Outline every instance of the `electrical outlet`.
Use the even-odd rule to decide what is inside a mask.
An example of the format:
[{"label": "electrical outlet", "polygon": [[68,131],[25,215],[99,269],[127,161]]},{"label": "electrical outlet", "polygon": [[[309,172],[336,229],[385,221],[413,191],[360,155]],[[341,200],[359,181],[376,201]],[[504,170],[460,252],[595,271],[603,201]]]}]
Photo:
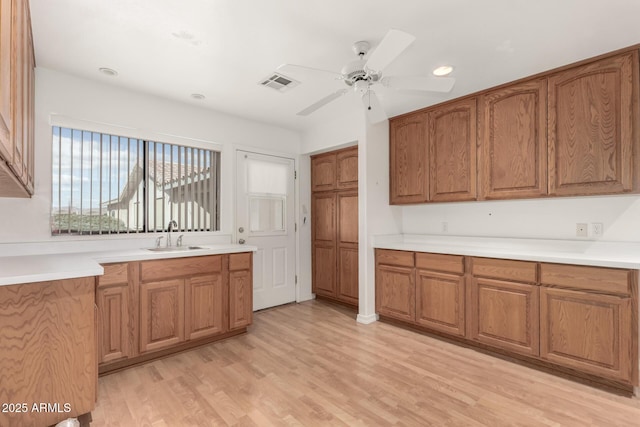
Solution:
[{"label": "electrical outlet", "polygon": [[441,231],[444,233],[448,233],[448,222],[443,221],[441,224]]},{"label": "electrical outlet", "polygon": [[595,237],[601,237],[603,234],[603,223],[591,223],[592,231],[592,235]]},{"label": "electrical outlet", "polygon": [[579,237],[588,237],[588,224],[586,223],[576,223],[576,236]]}]

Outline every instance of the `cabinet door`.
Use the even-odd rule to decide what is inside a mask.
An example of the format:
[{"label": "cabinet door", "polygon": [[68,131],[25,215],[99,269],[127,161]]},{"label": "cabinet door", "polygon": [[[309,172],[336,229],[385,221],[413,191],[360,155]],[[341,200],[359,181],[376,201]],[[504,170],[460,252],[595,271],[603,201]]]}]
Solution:
[{"label": "cabinet door", "polygon": [[312,240],[313,238],[312,271],[313,278],[312,285],[312,290],[316,293],[327,296],[336,296],[336,237],[337,231],[336,222],[336,195],[332,193],[315,193],[312,198]]},{"label": "cabinet door", "polygon": [[98,287],[96,296],[98,311],[98,363],[105,363],[124,358],[130,357],[129,336],[130,327],[129,322],[129,292],[128,285],[124,284],[111,287],[103,288]]},{"label": "cabinet door", "polygon": [[357,192],[346,192],[337,194],[338,235],[337,242],[337,297],[346,302],[357,305],[358,299],[358,197]]},{"label": "cabinet door", "polygon": [[482,278],[474,278],[471,291],[471,305],[472,327],[471,338],[482,343],[529,355],[539,355],[539,349],[539,299],[537,286]]},{"label": "cabinet door", "polygon": [[337,170],[336,187],[338,189],[356,189],[358,186],[358,147],[354,147],[349,149],[339,151],[336,156],[336,166]]},{"label": "cabinet door", "polygon": [[421,325],[447,333],[464,336],[465,332],[465,283],[464,276],[418,269],[416,273],[416,322]]},{"label": "cabinet door", "polygon": [[13,41],[14,45],[16,61],[14,71],[14,85],[13,120],[13,138],[14,138],[12,159],[9,165],[18,179],[23,183],[25,159],[23,158],[24,153],[25,139],[24,130],[26,118],[25,91],[27,87],[26,77],[27,59],[26,45],[27,35],[27,19],[28,8],[25,0],[14,0],[14,6],[16,15]]},{"label": "cabinet door", "polygon": [[252,323],[253,303],[253,295],[252,270],[229,271],[229,329],[231,330],[248,326]]},{"label": "cabinet door", "polygon": [[633,173],[634,155],[637,155],[639,133],[637,128],[638,118],[637,94],[638,88],[638,52],[634,51],[561,72],[549,77],[549,193],[555,195],[579,195],[617,193],[633,190]]},{"label": "cabinet door", "polygon": [[449,104],[431,111],[429,115],[429,158],[430,180],[429,201],[449,201],[472,200],[476,199],[476,145],[477,141],[476,128],[476,99],[472,98]]},{"label": "cabinet door", "polygon": [[488,92],[480,98],[479,137],[478,165],[479,169],[479,190],[481,199],[503,199],[533,197],[539,197],[547,193],[547,79],[539,79]]},{"label": "cabinet door", "polygon": [[152,351],[170,347],[184,341],[184,279],[179,279],[145,283],[140,284],[140,352]]},{"label": "cabinet door", "polygon": [[193,277],[186,280],[185,285],[186,314],[185,319],[186,337],[187,341],[219,334],[226,332],[226,326],[224,320],[224,315],[226,306],[222,272],[210,275]]},{"label": "cabinet door", "polygon": [[631,299],[629,298],[542,287],[540,291],[541,300],[540,309],[541,328],[540,333],[540,353],[541,357],[555,363],[586,372],[631,383],[633,371],[631,352],[632,326]]},{"label": "cabinet door", "polygon": [[14,63],[12,59],[12,37],[13,33],[12,4],[15,3],[11,0],[0,0],[0,104],[0,159],[5,161],[11,164],[14,149],[12,134],[13,118],[12,104],[14,87],[12,83],[12,76],[11,70]]},{"label": "cabinet door", "polygon": [[312,191],[324,191],[336,189],[336,156],[333,152],[328,154],[323,154],[311,157],[311,175]]},{"label": "cabinet door", "polygon": [[424,203],[428,201],[428,164],[427,125],[426,114],[415,114],[410,116],[404,117],[390,121],[390,204]]},{"label": "cabinet door", "polygon": [[376,271],[376,311],[382,315],[406,321],[415,321],[415,280],[413,268],[391,266],[385,265],[378,265]]}]

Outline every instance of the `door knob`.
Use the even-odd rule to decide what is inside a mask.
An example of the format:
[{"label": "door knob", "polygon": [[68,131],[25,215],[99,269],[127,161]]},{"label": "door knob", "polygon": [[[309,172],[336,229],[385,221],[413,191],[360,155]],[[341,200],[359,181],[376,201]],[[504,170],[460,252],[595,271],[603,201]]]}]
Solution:
[{"label": "door knob", "polygon": [[238,242],[240,244],[245,244],[245,239],[239,239]]}]

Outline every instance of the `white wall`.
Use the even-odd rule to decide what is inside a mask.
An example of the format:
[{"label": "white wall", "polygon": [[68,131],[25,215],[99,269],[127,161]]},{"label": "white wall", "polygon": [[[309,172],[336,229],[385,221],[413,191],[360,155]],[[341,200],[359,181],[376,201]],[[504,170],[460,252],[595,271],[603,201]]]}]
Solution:
[{"label": "white wall", "polygon": [[[36,68],[35,138],[35,195],[30,199],[0,199],[0,244],[14,242],[49,242],[88,238],[51,237],[49,221],[51,198],[51,116],[55,114],[57,122],[67,120],[71,123],[84,123],[99,130],[111,129],[118,134],[137,137],[162,138],[169,142],[181,139],[207,141],[218,144],[222,148],[221,177],[221,234],[233,234],[234,147],[252,148],[285,153],[297,158],[300,149],[301,135],[297,132],[220,113],[186,104],[131,91],[42,68]],[[103,249],[109,249],[109,239],[100,239]]]},{"label": "white wall", "polygon": [[[523,237],[528,238],[559,239],[581,239],[576,236],[576,223],[589,223],[589,239],[593,239],[591,223],[603,223],[604,233],[600,240],[619,241],[640,241],[640,196],[626,195],[624,196],[598,196],[574,198],[535,199],[527,200],[443,203],[424,205],[406,206],[402,208],[402,232],[409,234],[443,234],[469,236]],[[443,233],[442,222],[448,224],[448,233]]]}]

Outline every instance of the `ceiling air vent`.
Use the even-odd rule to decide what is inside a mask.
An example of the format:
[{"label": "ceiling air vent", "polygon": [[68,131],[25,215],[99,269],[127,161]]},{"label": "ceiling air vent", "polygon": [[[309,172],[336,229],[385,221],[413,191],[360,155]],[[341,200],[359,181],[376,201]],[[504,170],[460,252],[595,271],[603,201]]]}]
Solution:
[{"label": "ceiling air vent", "polygon": [[300,82],[276,72],[273,72],[267,77],[263,79],[259,82],[260,85],[271,88],[279,92],[285,92],[298,85]]}]

